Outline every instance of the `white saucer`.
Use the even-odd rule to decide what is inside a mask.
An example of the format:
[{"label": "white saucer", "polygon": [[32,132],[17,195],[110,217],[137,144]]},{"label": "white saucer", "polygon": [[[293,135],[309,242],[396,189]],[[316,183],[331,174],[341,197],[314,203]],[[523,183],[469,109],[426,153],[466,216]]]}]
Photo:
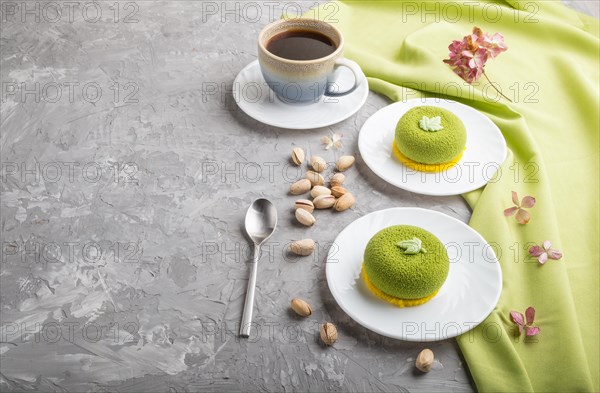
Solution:
[{"label": "white saucer", "polygon": [[[416,99],[395,103],[383,108],[374,114],[366,121],[361,129],[358,143],[360,152],[366,164],[380,177],[389,183],[403,189],[421,194],[441,196],[462,194],[480,188],[493,179],[498,169],[507,157],[507,147],[504,137],[496,125],[487,117],[473,108],[451,100],[429,98],[425,99]],[[443,172],[433,173],[420,172],[407,167],[398,161],[392,151],[396,125],[401,116],[411,108],[422,105],[436,106],[450,110],[459,117],[466,127],[467,135],[466,149],[463,156],[457,165]]]},{"label": "white saucer", "polygon": [[[320,102],[305,104],[288,104],[277,98],[267,85],[261,73],[257,59],[240,71],[234,81],[233,88],[233,96],[239,107],[249,116],[263,123],[278,127],[292,129],[310,129],[324,127],[343,121],[357,112],[365,102],[368,95],[368,82],[363,73],[359,87],[353,92],[345,96],[337,97],[321,97]],[[353,86],[354,81],[354,75],[343,67],[339,69],[336,81],[342,89]]]},{"label": "white saucer", "polygon": [[[459,220],[438,212],[417,208],[392,208],[371,213],[352,222],[340,233],[331,247],[327,258],[326,271],[328,286],[339,306],[354,320],[365,327],[384,336],[409,341],[437,341],[457,336],[471,330],[485,319],[496,306],[502,287],[502,275],[500,266],[493,250],[479,233]],[[446,247],[451,262],[448,277],[437,295],[426,303],[415,307],[399,308],[378,298],[367,289],[360,274],[366,245],[374,233],[389,226],[402,224],[415,225],[432,232]]]}]

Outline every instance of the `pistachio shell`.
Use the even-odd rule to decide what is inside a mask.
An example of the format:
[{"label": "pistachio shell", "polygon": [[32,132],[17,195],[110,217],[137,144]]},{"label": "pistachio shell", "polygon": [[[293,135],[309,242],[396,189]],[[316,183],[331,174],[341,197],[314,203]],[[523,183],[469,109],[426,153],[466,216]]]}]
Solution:
[{"label": "pistachio shell", "polygon": [[302,179],[290,185],[290,193],[294,195],[299,195],[303,194],[307,192],[311,189],[311,184],[310,180],[306,179]]},{"label": "pistachio shell", "polygon": [[312,186],[323,185],[324,185],[324,180],[323,176],[316,172],[312,171],[307,171],[306,175],[306,179],[308,179],[312,185]]},{"label": "pistachio shell", "polygon": [[346,210],[354,205],[355,201],[355,199],[351,193],[347,192],[335,201],[334,207],[336,211],[342,211]]},{"label": "pistachio shell", "polygon": [[340,186],[333,186],[331,190],[331,194],[337,198],[339,198],[348,192],[347,191],[345,188],[344,188]]},{"label": "pistachio shell", "polygon": [[336,163],[336,167],[339,171],[343,172],[349,168],[354,164],[355,160],[354,156],[348,156],[343,156],[338,159]]},{"label": "pistachio shell", "polygon": [[330,180],[330,185],[331,187],[342,186],[346,178],[347,177],[343,174],[341,173],[337,173],[333,175]]},{"label": "pistachio shell", "polygon": [[315,198],[321,195],[331,195],[332,193],[332,191],[328,188],[324,186],[322,186],[316,185],[318,186],[314,186],[311,191],[311,195],[314,199]]},{"label": "pistachio shell", "polygon": [[310,160],[309,161],[311,167],[317,172],[323,172],[326,168],[327,165],[325,160],[321,157],[317,156],[311,156]]},{"label": "pistachio shell", "polygon": [[292,161],[295,165],[299,166],[303,163],[305,158],[305,154],[302,148],[298,147],[296,147],[292,150],[291,157]]},{"label": "pistachio shell", "polygon": [[330,346],[334,344],[337,340],[337,330],[334,324],[328,322],[326,323],[321,325],[320,328],[320,337],[323,342],[326,346]]},{"label": "pistachio shell", "polygon": [[330,195],[320,195],[313,200],[313,203],[316,209],[327,209],[333,207],[336,202],[336,198],[334,196]]},{"label": "pistachio shell", "polygon": [[298,298],[294,298],[291,302],[291,308],[299,315],[303,317],[307,317],[311,315],[312,314],[312,310],[310,306],[307,302],[303,300]]},{"label": "pistachio shell", "polygon": [[423,372],[429,372],[433,364],[434,360],[434,356],[433,352],[429,349],[423,349],[419,354],[416,359],[415,364],[416,368]]},{"label": "pistachio shell", "polygon": [[299,240],[291,243],[290,248],[291,252],[297,255],[304,256],[308,256],[314,251],[315,247],[315,242],[311,239],[305,239]]},{"label": "pistachio shell", "polygon": [[303,209],[311,213],[314,211],[314,206],[312,201],[305,199],[300,199],[295,202],[295,208],[298,209]]},{"label": "pistachio shell", "polygon": [[298,221],[302,224],[306,226],[312,226],[316,221],[316,220],[312,214],[307,211],[303,209],[296,209],[295,216]]}]

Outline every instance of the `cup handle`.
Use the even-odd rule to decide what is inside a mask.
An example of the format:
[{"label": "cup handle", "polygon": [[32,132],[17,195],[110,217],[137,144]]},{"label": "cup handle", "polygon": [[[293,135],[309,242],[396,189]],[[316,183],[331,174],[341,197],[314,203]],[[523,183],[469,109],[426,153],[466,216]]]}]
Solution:
[{"label": "cup handle", "polygon": [[331,97],[337,97],[344,96],[351,93],[356,90],[359,86],[361,82],[362,71],[357,63],[353,61],[349,60],[345,58],[338,58],[335,62],[334,71],[340,67],[346,67],[350,69],[354,76],[355,80],[354,86],[348,90],[341,92],[337,92],[332,90],[333,83],[328,83],[325,90],[324,95]]}]

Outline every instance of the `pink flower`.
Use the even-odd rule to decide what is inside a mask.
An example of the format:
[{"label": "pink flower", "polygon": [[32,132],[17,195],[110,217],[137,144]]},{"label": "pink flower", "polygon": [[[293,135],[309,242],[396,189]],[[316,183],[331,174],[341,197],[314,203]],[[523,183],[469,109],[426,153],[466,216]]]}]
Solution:
[{"label": "pink flower", "polygon": [[534,336],[540,333],[540,328],[536,326],[533,326],[534,322],[535,314],[535,308],[530,306],[525,310],[525,318],[522,313],[513,310],[509,312],[513,322],[518,326],[519,334],[520,336],[525,329],[526,333],[526,336]]},{"label": "pink flower", "polygon": [[526,211],[525,208],[531,208],[535,205],[536,201],[535,197],[529,196],[525,196],[519,204],[518,194],[514,191],[512,191],[512,201],[515,206],[508,208],[504,210],[504,215],[508,217],[514,215],[519,224],[527,224],[531,218],[529,212]]},{"label": "pink flower", "polygon": [[529,249],[529,254],[534,257],[537,257],[540,264],[544,264],[550,259],[557,260],[561,259],[563,255],[561,251],[551,248],[551,241],[547,240],[543,242],[541,247],[537,245],[533,246]]},{"label": "pink flower", "polygon": [[466,36],[460,41],[454,40],[447,49],[450,49],[449,58],[442,61],[450,66],[454,72],[467,82],[471,83],[479,79],[484,72],[484,68],[485,64],[489,58],[494,58],[502,52],[507,50],[502,34],[498,33],[491,35],[482,32],[480,28],[474,27],[472,34]]},{"label": "pink flower", "polygon": [[492,36],[486,35],[483,37],[480,45],[486,48],[490,58],[495,58],[501,53],[508,49],[504,42],[504,36],[500,33],[496,33]]}]

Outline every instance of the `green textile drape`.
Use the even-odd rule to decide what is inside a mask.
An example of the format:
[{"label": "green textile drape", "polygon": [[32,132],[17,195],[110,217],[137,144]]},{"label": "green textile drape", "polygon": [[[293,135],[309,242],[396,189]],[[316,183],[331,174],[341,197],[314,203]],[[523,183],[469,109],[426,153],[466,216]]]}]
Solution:
[{"label": "green textile drape", "polygon": [[[598,20],[575,12],[555,1],[480,1],[474,2],[352,1],[321,5],[316,16],[338,26],[346,38],[345,56],[358,62],[368,77],[371,89],[396,101],[425,96],[442,96],[467,104],[487,115],[501,130],[509,146],[509,155],[496,182],[464,196],[474,211],[469,224],[496,245],[503,273],[503,291],[498,305],[487,319],[474,332],[459,337],[458,342],[479,391],[598,391],[599,387],[599,132],[599,53]],[[444,64],[450,42],[470,33],[474,25],[489,33],[502,32],[509,50],[486,64],[486,73],[515,103],[498,98],[483,77],[470,87]],[[516,336],[509,314],[512,309],[522,312],[529,306],[537,308],[536,321],[542,332],[532,340]],[[502,210],[512,206],[511,193],[514,189],[521,197],[528,195],[536,197],[537,203],[530,211],[533,219],[526,225],[519,225],[513,217],[505,217]],[[528,247],[548,240],[565,255],[560,261],[550,260],[543,266],[528,256]]]}]

